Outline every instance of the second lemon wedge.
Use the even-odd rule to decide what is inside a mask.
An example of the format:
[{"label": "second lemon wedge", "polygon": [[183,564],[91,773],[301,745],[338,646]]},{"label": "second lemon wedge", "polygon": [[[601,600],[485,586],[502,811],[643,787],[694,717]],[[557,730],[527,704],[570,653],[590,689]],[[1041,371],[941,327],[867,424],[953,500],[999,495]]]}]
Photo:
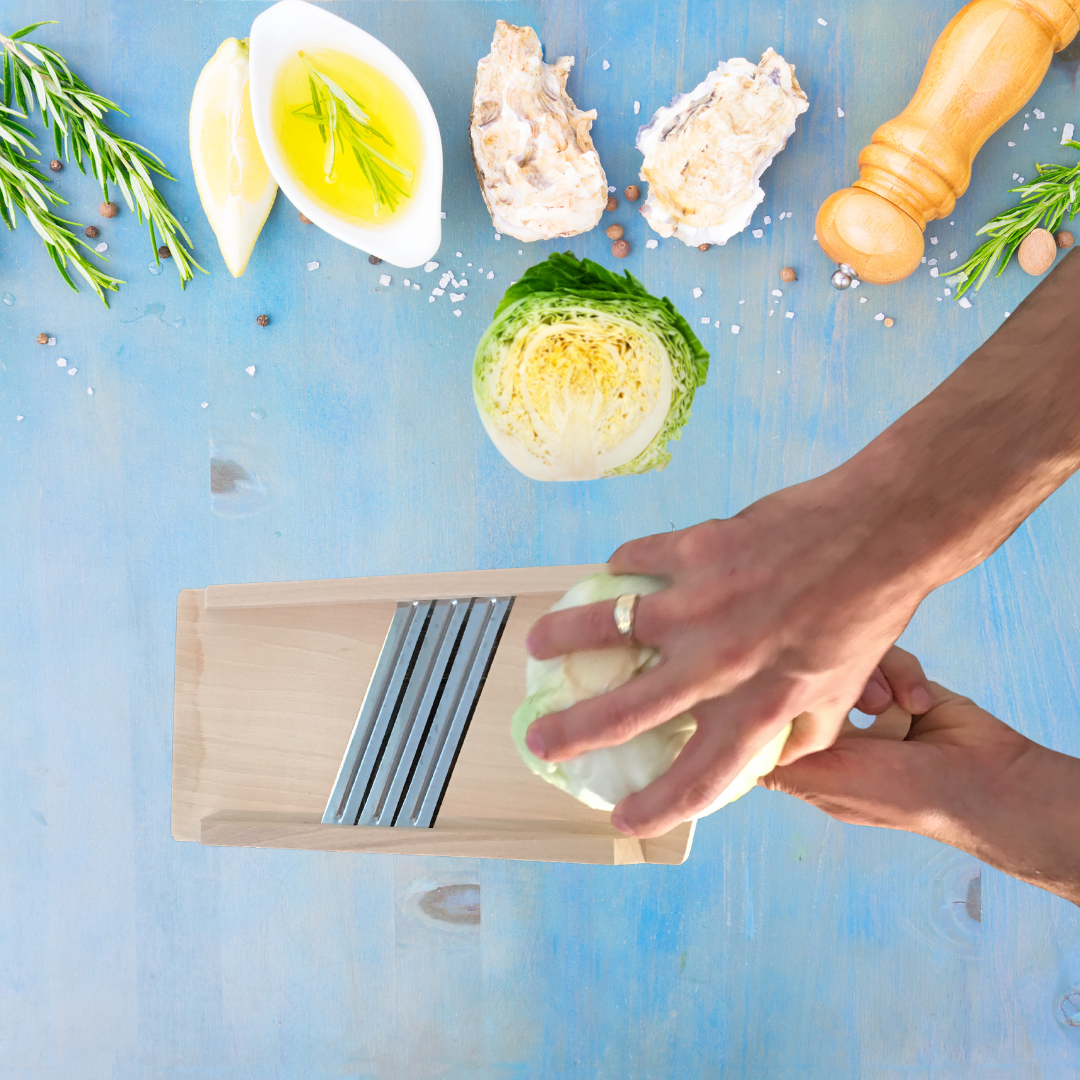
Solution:
[{"label": "second lemon wedge", "polygon": [[226,264],[235,278],[244,272],[255,243],[278,192],[257,141],[250,107],[248,40],[226,39],[201,72],[194,91],[190,116],[190,150],[196,184],[204,210],[217,239]]}]

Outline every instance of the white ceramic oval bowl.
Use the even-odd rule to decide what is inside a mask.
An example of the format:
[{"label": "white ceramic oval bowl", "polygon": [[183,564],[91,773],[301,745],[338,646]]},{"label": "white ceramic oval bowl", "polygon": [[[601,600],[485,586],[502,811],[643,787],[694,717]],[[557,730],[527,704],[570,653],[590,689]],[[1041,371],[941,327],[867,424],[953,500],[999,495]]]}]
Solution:
[{"label": "white ceramic oval bowl", "polygon": [[[340,240],[404,269],[419,266],[432,258],[441,244],[441,206],[443,163],[441,138],[435,115],[424,90],[406,64],[384,44],[351,23],[302,0],[282,0],[256,17],[250,32],[250,99],[256,134],[271,174],[290,201],[315,224]],[[294,176],[281,150],[272,117],[273,86],[284,66],[300,50],[313,51],[323,47],[349,55],[383,73],[403,92],[418,118],[423,140],[423,159],[420,166],[417,188],[408,206],[385,226],[367,227],[346,222],[310,196]]]}]

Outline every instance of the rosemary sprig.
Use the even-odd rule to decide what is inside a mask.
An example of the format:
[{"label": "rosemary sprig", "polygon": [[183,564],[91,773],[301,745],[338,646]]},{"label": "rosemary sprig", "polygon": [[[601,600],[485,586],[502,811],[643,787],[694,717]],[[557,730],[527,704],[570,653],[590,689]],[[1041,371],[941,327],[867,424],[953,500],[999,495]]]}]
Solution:
[{"label": "rosemary sprig", "polygon": [[21,211],[44,242],[46,249],[64,280],[77,291],[67,267],[69,261],[106,304],[105,290],[115,291],[122,282],[106,274],[83,255],[80,246],[96,255],[86,241],[69,230],[75,223],[59,217],[49,207],[67,204],[65,200],[46,184],[45,179],[36,169],[36,163],[26,152],[36,152],[31,131],[11,118],[25,116],[0,103],[0,217],[10,230],[16,226],[15,210]]},{"label": "rosemary sprig", "polygon": [[300,53],[308,72],[311,95],[311,112],[301,109],[295,110],[293,114],[317,124],[325,145],[323,166],[324,176],[331,183],[336,177],[336,155],[349,147],[375,196],[374,212],[378,217],[384,202],[392,213],[402,198],[408,198],[410,192],[393,173],[399,174],[411,186],[413,174],[374,148],[370,141],[377,138],[389,148],[395,146],[392,138],[373,125],[367,112],[335,81],[317,69]]},{"label": "rosemary sprig", "polygon": [[[949,280],[958,282],[957,299],[973,286],[977,291],[1000,260],[997,275],[1002,273],[1023,240],[1032,230],[1041,226],[1052,232],[1056,231],[1067,214],[1070,221],[1080,209],[1080,163],[1074,166],[1036,164],[1038,179],[1009,190],[1021,194],[1020,204],[996,216],[980,229],[976,235],[988,234],[990,238],[979,247],[962,266],[949,275]],[[1070,140],[1064,144],[1080,151],[1080,141]]]},{"label": "rosemary sprig", "polygon": [[45,127],[52,129],[57,156],[73,160],[84,173],[84,157],[100,185],[104,202],[109,202],[109,184],[118,186],[130,211],[136,214],[140,223],[146,218],[155,262],[159,263],[158,242],[168,246],[179,273],[182,287],[193,277],[193,268],[204,269],[194,260],[190,238],[156,189],[151,174],[175,181],[160,159],[145,147],[116,135],[103,120],[109,110],[123,113],[115,103],[91,90],[86,83],[72,73],[65,60],[54,49],[23,40],[52,19],[31,24],[8,36],[0,35],[0,49],[3,55],[3,106],[10,107],[13,101],[25,115],[33,111],[35,98]]}]

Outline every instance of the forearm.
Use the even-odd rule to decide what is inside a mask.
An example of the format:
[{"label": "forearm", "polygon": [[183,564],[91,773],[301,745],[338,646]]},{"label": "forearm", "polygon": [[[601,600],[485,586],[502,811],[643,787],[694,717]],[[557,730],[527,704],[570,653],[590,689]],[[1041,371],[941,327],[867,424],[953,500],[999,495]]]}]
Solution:
[{"label": "forearm", "polygon": [[1032,744],[1032,751],[1014,765],[989,791],[967,786],[968,797],[953,802],[931,827],[919,831],[966,851],[1007,874],[1061,896],[1080,907],[1080,760]]},{"label": "forearm", "polygon": [[974,567],[992,553],[1038,505],[1080,466],[1080,252],[1066,256],[989,340],[936,389],[834,474],[846,492],[856,492],[876,561],[890,575],[906,576],[923,594]]}]

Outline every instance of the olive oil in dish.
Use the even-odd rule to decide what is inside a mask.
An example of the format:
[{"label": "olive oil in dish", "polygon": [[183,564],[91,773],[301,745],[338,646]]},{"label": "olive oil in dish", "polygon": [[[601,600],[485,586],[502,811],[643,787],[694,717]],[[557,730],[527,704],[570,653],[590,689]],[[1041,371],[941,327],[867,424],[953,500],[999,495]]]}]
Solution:
[{"label": "olive oil in dish", "polygon": [[298,51],[283,65],[274,87],[273,112],[276,135],[288,167],[308,194],[332,213],[348,221],[369,226],[388,224],[407,208],[417,187],[424,152],[420,122],[405,95],[386,75],[362,61],[330,49],[312,51]]}]

